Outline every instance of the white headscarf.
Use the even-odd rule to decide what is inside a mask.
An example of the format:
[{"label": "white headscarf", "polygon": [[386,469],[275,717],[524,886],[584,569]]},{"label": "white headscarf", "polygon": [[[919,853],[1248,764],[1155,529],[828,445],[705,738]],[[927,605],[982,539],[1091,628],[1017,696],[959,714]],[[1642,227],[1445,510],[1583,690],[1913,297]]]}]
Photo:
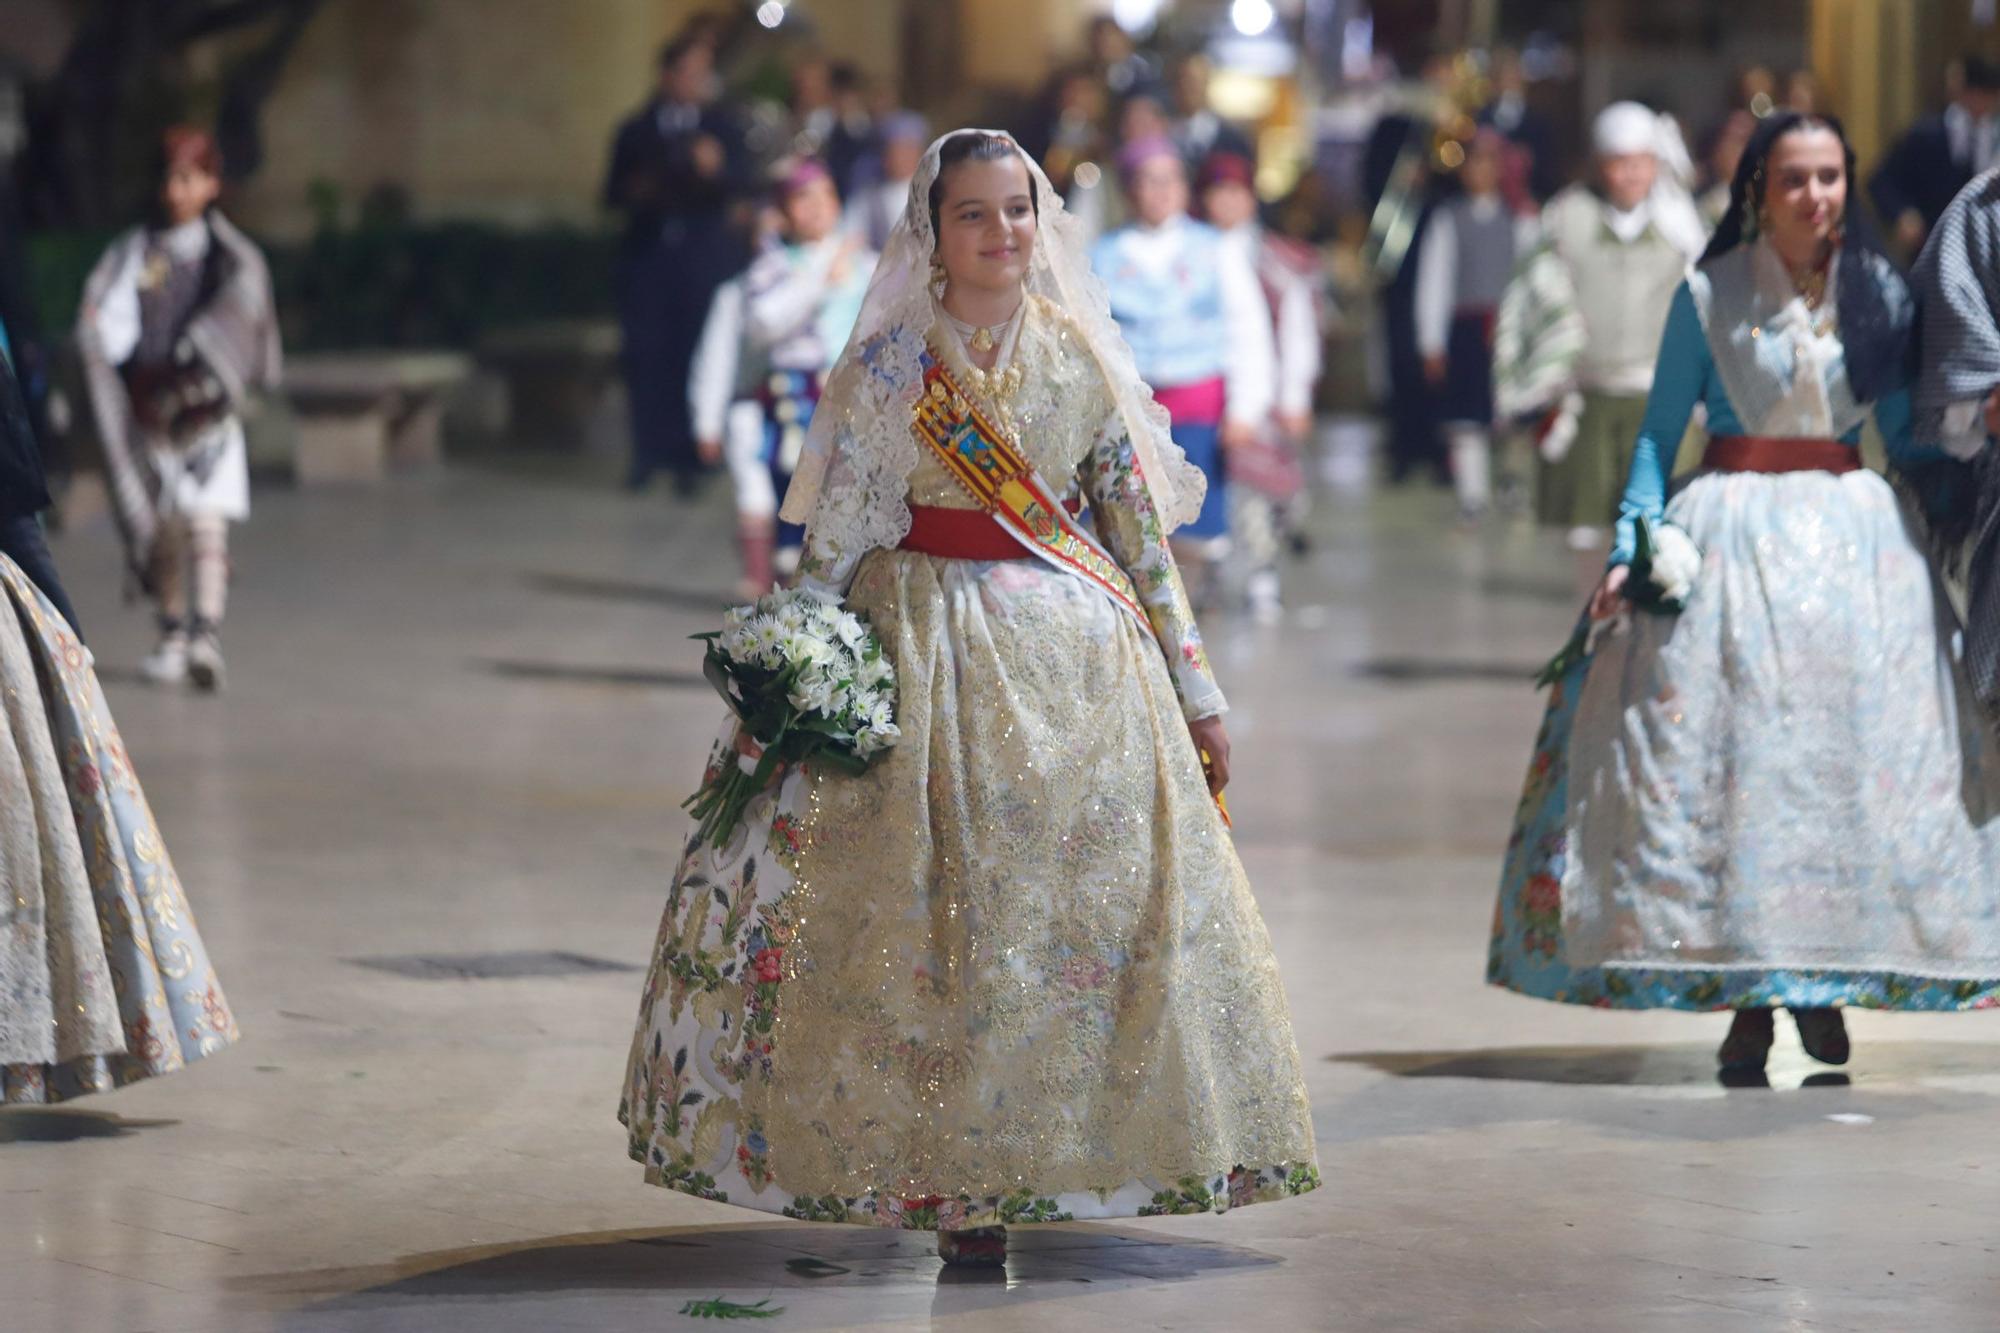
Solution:
[{"label": "white headscarf", "polygon": [[1628,244],[1650,224],[1692,261],[1705,246],[1709,230],[1685,184],[1692,178],[1692,167],[1676,120],[1632,100],[1610,103],[1599,112],[1592,125],[1592,150],[1601,158],[1642,152],[1654,155],[1659,164],[1659,173],[1649,198],[1629,213],[1615,215],[1607,204],[1607,221]]},{"label": "white headscarf", "polygon": [[1592,128],[1592,148],[1598,156],[1618,156],[1640,152],[1658,154],[1661,148],[1661,118],[1657,113],[1637,102],[1627,100],[1611,103],[1598,113]]},{"label": "white headscarf", "polygon": [[[885,243],[853,333],[827,380],[781,512],[785,520],[805,523],[836,549],[851,552],[895,546],[909,531],[908,480],[919,459],[912,414],[923,387],[921,362],[935,315],[930,268],[935,245],[928,200],[944,144],[961,135],[984,135],[1014,142],[1005,132],[962,128],[932,142],[910,186],[904,211]],[[1103,372],[1163,525],[1170,532],[1200,512],[1207,480],[1170,438],[1167,414],[1138,375],[1132,353],[1110,313],[1107,291],[1091,270],[1080,226],[1037,164],[1023,151],[1038,210],[1037,236],[1025,282],[1026,295],[1043,297],[1065,312]]]}]

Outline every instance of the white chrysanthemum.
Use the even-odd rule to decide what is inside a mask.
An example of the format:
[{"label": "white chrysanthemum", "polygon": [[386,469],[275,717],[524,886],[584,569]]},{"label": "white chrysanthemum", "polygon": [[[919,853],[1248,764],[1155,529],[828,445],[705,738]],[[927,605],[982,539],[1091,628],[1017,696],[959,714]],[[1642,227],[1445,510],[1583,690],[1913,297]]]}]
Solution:
[{"label": "white chrysanthemum", "polygon": [[746,656],[764,665],[773,665],[777,659],[784,636],[783,630],[774,616],[760,613],[746,621],[742,627],[746,634],[748,651]]},{"label": "white chrysanthemum", "polygon": [[866,714],[869,729],[878,735],[885,734],[894,726],[894,711],[891,702],[887,699],[878,697],[873,701]]}]

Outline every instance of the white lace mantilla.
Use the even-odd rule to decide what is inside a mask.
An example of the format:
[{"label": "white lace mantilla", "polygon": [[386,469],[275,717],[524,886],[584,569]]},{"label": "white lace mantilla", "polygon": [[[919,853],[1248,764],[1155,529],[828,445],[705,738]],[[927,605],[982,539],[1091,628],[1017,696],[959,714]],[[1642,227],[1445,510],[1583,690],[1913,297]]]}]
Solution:
[{"label": "white lace mantilla", "polygon": [[[804,523],[831,546],[851,552],[896,545],[909,531],[908,485],[920,449],[911,429],[912,411],[922,388],[922,360],[935,317],[930,264],[935,244],[928,203],[944,143],[963,133],[1012,139],[999,131],[958,130],[932,143],[912,183],[905,210],[885,244],[850,342],[829,377],[781,513],[786,520]],[[1104,373],[1162,524],[1170,532],[1199,514],[1207,482],[1170,437],[1168,417],[1137,372],[1132,353],[1111,315],[1106,291],[1089,266],[1082,229],[1038,166],[1023,152],[1037,202],[1038,232],[1025,289],[1062,310]]]}]

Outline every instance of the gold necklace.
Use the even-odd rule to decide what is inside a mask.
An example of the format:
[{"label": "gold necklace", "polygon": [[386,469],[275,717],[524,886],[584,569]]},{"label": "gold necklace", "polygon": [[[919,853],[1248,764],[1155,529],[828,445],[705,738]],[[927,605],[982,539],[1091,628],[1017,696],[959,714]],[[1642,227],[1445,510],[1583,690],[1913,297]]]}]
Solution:
[{"label": "gold necklace", "polygon": [[982,355],[994,351],[999,345],[1000,339],[1014,319],[1013,315],[993,325],[973,325],[956,317],[947,310],[946,315],[970,349]]},{"label": "gold necklace", "polygon": [[[960,357],[967,387],[977,396],[987,409],[994,424],[1010,437],[1018,440],[1019,434],[1014,401],[1025,381],[1025,370],[1017,356],[1007,366],[988,371],[972,364],[969,358]],[[949,404],[962,418],[970,413],[970,405],[961,398]],[[941,351],[934,346],[933,354],[942,357]]]}]

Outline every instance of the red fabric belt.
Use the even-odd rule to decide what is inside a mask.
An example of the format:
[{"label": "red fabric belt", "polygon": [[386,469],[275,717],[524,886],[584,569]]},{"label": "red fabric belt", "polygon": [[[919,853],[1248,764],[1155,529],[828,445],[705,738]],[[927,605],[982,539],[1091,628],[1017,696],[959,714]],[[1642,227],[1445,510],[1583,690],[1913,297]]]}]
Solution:
[{"label": "red fabric belt", "polygon": [[1173,424],[1198,425],[1215,424],[1223,419],[1225,408],[1225,380],[1219,376],[1188,384],[1154,388],[1154,399],[1166,409]]},{"label": "red fabric belt", "polygon": [[[996,561],[1031,557],[1031,553],[1001,522],[984,511],[936,506],[911,505],[911,529],[899,544],[899,549],[940,558],[982,561]],[[1074,517],[1081,511],[1081,501],[1069,500],[1063,506]]]},{"label": "red fabric belt", "polygon": [[1858,449],[1836,440],[1821,438],[1774,437],[1730,435],[1712,437],[1705,450],[1701,465],[1706,469],[1736,472],[1775,473],[1822,471],[1838,474],[1860,469],[1862,465]]}]

